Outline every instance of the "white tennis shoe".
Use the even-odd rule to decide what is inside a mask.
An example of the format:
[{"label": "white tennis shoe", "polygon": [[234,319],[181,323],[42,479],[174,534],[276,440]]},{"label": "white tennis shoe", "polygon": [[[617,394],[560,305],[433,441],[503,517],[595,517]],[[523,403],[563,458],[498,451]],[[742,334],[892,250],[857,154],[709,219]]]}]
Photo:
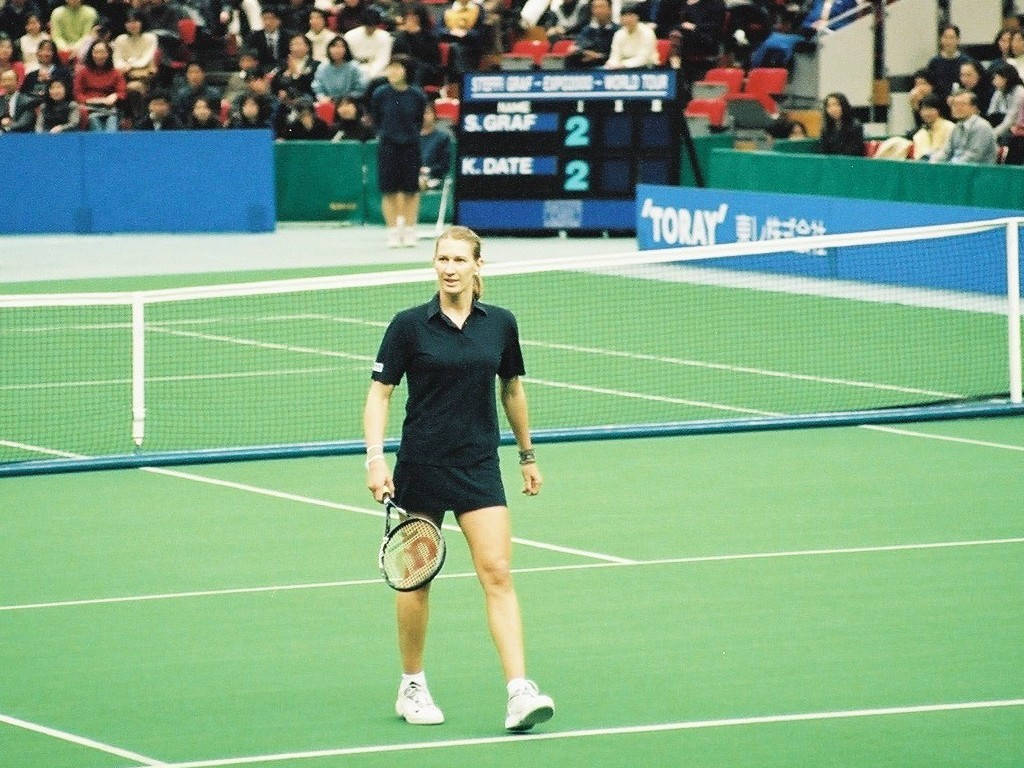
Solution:
[{"label": "white tennis shoe", "polygon": [[400,690],[395,705],[396,714],[410,724],[417,725],[431,725],[442,724],[444,720],[443,712],[436,706],[428,689],[415,682],[411,682]]},{"label": "white tennis shoe", "polygon": [[550,720],[554,714],[554,703],[551,697],[541,693],[534,681],[526,680],[509,694],[505,726],[507,730],[519,732],[530,730],[533,726]]}]

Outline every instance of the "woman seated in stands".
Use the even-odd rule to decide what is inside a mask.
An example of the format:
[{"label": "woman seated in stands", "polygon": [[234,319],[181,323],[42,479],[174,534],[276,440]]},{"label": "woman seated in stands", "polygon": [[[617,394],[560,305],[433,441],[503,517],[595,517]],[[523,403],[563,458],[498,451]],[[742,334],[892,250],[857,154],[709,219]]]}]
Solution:
[{"label": "woman seated in stands", "polygon": [[241,97],[235,113],[233,113],[228,127],[234,129],[266,129],[271,126],[273,118],[273,107],[267,99],[254,94],[248,94]]},{"label": "woman seated in stands", "polygon": [[118,131],[119,116],[118,107],[125,100],[127,93],[126,83],[123,74],[113,66],[112,54],[109,44],[102,40],[97,40],[90,46],[81,66],[77,70],[74,77],[74,96],[77,101],[88,109],[90,130],[112,132]]},{"label": "woman seated in stands", "polygon": [[64,79],[52,79],[47,84],[47,90],[40,107],[37,117],[35,129],[35,133],[59,133],[78,130],[80,125],[80,111],[77,103],[70,98],[70,94]]},{"label": "woman seated in stands", "polygon": [[1005,144],[1010,135],[1010,129],[1014,123],[1015,117],[1024,101],[1024,84],[1016,68],[1006,62],[995,68],[992,74],[993,93],[985,114],[986,118],[994,128],[997,140]]},{"label": "woman seated in stands", "polygon": [[289,140],[327,140],[332,138],[333,133],[329,127],[316,113],[315,105],[312,99],[307,97],[302,97],[297,100],[278,134],[278,138]]},{"label": "woman seated in stands", "polygon": [[313,96],[312,84],[319,63],[312,58],[309,40],[302,34],[295,33],[289,37],[289,52],[278,68],[274,72],[272,76],[272,87],[282,101],[289,97]]},{"label": "woman seated in stands", "polygon": [[823,102],[823,117],[820,144],[821,150],[824,154],[858,156],[865,155],[863,126],[853,115],[851,106],[846,96],[838,92],[827,95]]},{"label": "woman seated in stands", "polygon": [[342,36],[337,35],[329,43],[327,49],[327,60],[318,66],[312,82],[312,91],[316,98],[321,101],[336,100],[344,96],[358,97],[363,94],[366,85],[363,81],[362,73],[353,61],[348,45]]},{"label": "woman seated in stands", "polygon": [[374,137],[374,132],[359,100],[349,97],[343,97],[337,100],[335,107],[335,122],[334,127],[336,132],[331,140],[335,142],[346,141],[366,141]]},{"label": "woman seated in stands", "polygon": [[72,77],[70,71],[59,62],[56,45],[52,40],[46,39],[40,42],[36,50],[37,68],[27,74],[22,84],[22,91],[36,98],[41,99],[45,97],[50,80],[58,79],[64,81],[66,93],[70,95]]},{"label": "woman seated in stands", "polygon": [[953,88],[950,94],[950,99],[957,94],[966,91],[973,92],[983,112],[990,104],[993,94],[993,88],[985,71],[980,64],[972,59],[967,59],[961,64],[958,82],[954,84]]},{"label": "woman seated in stands", "polygon": [[190,130],[211,130],[224,128],[219,119],[220,102],[204,97],[198,97],[194,103],[186,127]]},{"label": "woman seated in stands", "polygon": [[407,54],[412,64],[410,83],[420,87],[427,85],[441,85],[443,81],[443,73],[439,43],[439,38],[433,28],[433,22],[429,12],[423,4],[417,3],[407,9],[400,27],[396,32],[392,50],[392,54]]}]

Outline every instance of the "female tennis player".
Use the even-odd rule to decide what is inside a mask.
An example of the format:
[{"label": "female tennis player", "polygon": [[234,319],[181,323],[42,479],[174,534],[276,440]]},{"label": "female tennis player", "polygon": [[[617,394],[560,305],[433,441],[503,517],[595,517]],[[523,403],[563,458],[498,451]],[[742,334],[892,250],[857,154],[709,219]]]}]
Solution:
[{"label": "female tennis player", "polygon": [[[447,510],[453,511],[466,539],[485,598],[489,628],[506,677],[508,695],[505,728],[514,731],[524,731],[553,717],[554,704],[526,675],[520,611],[510,572],[511,539],[509,517],[497,454],[499,437],[494,380],[500,379],[500,398],[519,447],[524,495],[537,495],[543,483],[530,438],[526,397],[520,378],[525,373],[515,317],[505,309],[480,303],[481,240],[471,229],[455,226],[442,233],[436,242],[433,262],[440,290],[429,302],[397,313],[386,331],[375,363],[364,413],[367,485],[377,502],[388,492],[408,512],[432,518],[439,526]],[[417,590],[397,594],[398,643],[403,671],[395,712],[411,724],[440,724],[445,717],[432,700],[422,668],[427,629],[429,584]],[[405,374],[409,391],[401,441],[393,476],[382,447],[392,391]]]}]

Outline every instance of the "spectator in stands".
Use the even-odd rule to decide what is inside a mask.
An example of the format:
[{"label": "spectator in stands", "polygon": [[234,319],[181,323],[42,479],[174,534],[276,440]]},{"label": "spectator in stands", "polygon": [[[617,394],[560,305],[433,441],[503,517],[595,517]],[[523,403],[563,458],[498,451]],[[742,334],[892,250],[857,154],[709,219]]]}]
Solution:
[{"label": "spectator in stands", "polygon": [[289,35],[287,56],[272,75],[272,86],[280,100],[305,96],[312,98],[313,94],[312,85],[318,64],[311,56],[310,43],[302,33],[294,33]]},{"label": "spectator in stands", "polygon": [[41,42],[36,50],[37,68],[27,74],[21,86],[23,91],[30,94],[38,100],[43,98],[47,92],[49,82],[56,78],[63,81],[65,85],[65,96],[70,96],[72,80],[71,72],[59,62],[56,47],[52,40],[47,39]]},{"label": "spectator in stands", "polygon": [[958,82],[952,87],[951,96],[964,91],[971,91],[977,96],[977,100],[982,109],[986,109],[991,101],[993,93],[993,88],[982,66],[971,58],[962,63]]},{"label": "spectator in stands", "polygon": [[304,35],[309,30],[309,13],[312,3],[305,0],[286,0],[285,4],[281,6],[281,17],[282,27],[292,33],[299,33]]},{"label": "spectator in stands", "polygon": [[268,100],[259,97],[253,94],[246,94],[240,97],[236,111],[232,114],[228,127],[234,129],[266,129],[270,127],[273,119],[272,109]]},{"label": "spectator in stands", "polygon": [[997,49],[997,56],[988,64],[988,72],[990,77],[998,66],[1005,63],[1009,63],[1012,56],[1010,52],[1012,35],[1012,30],[1007,28],[1001,28],[997,33],[992,45]]},{"label": "spectator in stands", "polygon": [[572,69],[598,67],[603,66],[607,61],[611,51],[612,38],[619,27],[612,20],[612,12],[610,0],[590,0],[591,20],[576,36],[574,49],[566,56],[566,68]]},{"label": "spectator in stands", "polygon": [[440,85],[443,81],[443,72],[441,64],[441,56],[438,36],[433,29],[433,21],[427,8],[421,3],[415,3],[407,9],[401,24],[394,37],[393,54],[404,54],[409,56],[413,69],[411,76],[411,84],[421,87],[427,85]]},{"label": "spectator in stands", "polygon": [[960,29],[956,25],[946,24],[940,29],[939,46],[938,53],[929,61],[926,68],[930,74],[936,92],[943,98],[947,97],[951,94],[954,85],[959,81],[961,65],[970,58],[960,51]]},{"label": "spectator in stands", "polygon": [[331,140],[337,142],[345,140],[365,141],[373,137],[374,133],[364,112],[359,100],[349,97],[338,98],[335,108],[335,120],[334,127],[336,132]]},{"label": "spectator in stands", "polygon": [[986,118],[993,127],[998,142],[1003,143],[1011,136],[1010,130],[1024,100],[1024,85],[1018,72],[1011,64],[1004,63],[995,68],[992,74],[993,94],[985,114]]},{"label": "spectator in stands", "polygon": [[858,0],[816,0],[806,14],[802,23],[802,29],[817,32],[824,30],[836,30],[850,23],[855,19],[855,15],[849,12],[858,6]]},{"label": "spectator in stands", "polygon": [[[669,30],[668,36],[671,41],[669,63],[672,68],[679,69],[685,60],[704,59],[719,55],[721,44],[721,39],[724,29],[726,9],[724,0],[683,0],[674,4],[663,0],[659,13],[664,17],[666,5],[670,8],[676,7],[676,20]],[[688,73],[692,79],[702,76],[703,72],[695,71]]]},{"label": "spectator in stands", "polygon": [[288,44],[285,33],[281,26],[281,20],[277,10],[272,6],[268,6],[262,10],[261,19],[264,28],[252,33],[247,43],[249,48],[255,51],[260,65],[266,70],[273,69],[288,54]]},{"label": "spectator in stands", "polygon": [[143,116],[146,97],[153,79],[157,72],[156,58],[158,47],[156,35],[144,30],[142,16],[132,10],[125,21],[125,33],[117,37],[112,44],[114,66],[123,73],[126,82],[128,112],[133,119],[139,119]]},{"label": "spectator in stands", "polygon": [[998,149],[993,128],[980,114],[976,95],[969,90],[954,95],[951,104],[953,116],[957,121],[946,147],[933,153],[929,161],[935,163],[947,162],[953,164],[993,164],[997,163]]},{"label": "spectator in stands", "polygon": [[14,71],[10,69],[0,73],[0,133],[16,132],[27,133],[33,131],[35,120],[34,109],[37,101],[29,95],[19,91],[17,77]]},{"label": "spectator in stands", "polygon": [[19,88],[24,78],[25,71],[23,62],[16,60],[14,44],[11,38],[0,32],[0,73],[8,71],[14,72]]},{"label": "spectator in stands", "polygon": [[191,130],[211,130],[224,128],[219,119],[220,100],[212,101],[201,96],[194,101],[191,114],[185,127]]},{"label": "spectator in stands", "polygon": [[464,73],[478,67],[481,59],[486,41],[487,30],[485,22],[485,10],[481,5],[473,0],[456,0],[445,10],[443,17],[444,25],[440,32],[440,39],[450,44],[449,63],[449,77],[453,82],[460,83]]},{"label": "spectator in stands", "polygon": [[933,94],[940,97],[943,104],[942,110],[944,118],[949,116],[949,106],[937,91],[934,76],[926,69],[920,69],[913,74],[913,85],[908,95],[908,101],[913,113],[915,125],[920,126],[919,108],[924,97]]},{"label": "spectator in stands", "polygon": [[651,27],[640,23],[640,7],[636,4],[626,4],[621,9],[621,26],[613,35],[609,57],[604,67],[609,69],[656,67],[659,62],[655,33]]},{"label": "spectator in stands", "polygon": [[98,40],[102,40],[112,46],[112,34],[107,20],[101,17],[97,23],[92,28],[86,36],[81,39],[74,54],[74,58],[81,61],[92,44]]},{"label": "spectator in stands", "polygon": [[50,18],[50,33],[60,53],[73,57],[79,44],[92,30],[98,20],[98,15],[95,9],[91,6],[83,4],[82,0],[65,0],[65,4],[54,9]]},{"label": "spectator in stands", "polygon": [[113,66],[112,54],[108,43],[99,39],[91,46],[74,75],[74,96],[80,105],[87,107],[90,131],[117,132],[119,121],[119,105],[124,102],[127,94],[126,83],[123,74]]},{"label": "spectator in stands", "polygon": [[574,38],[589,21],[590,17],[589,4],[587,0],[550,0],[545,11],[537,20],[530,24],[526,16],[528,6],[524,5],[521,20],[521,25],[527,27],[539,24],[544,27],[547,38],[552,43],[559,40]]},{"label": "spectator in stands", "polygon": [[174,91],[171,98],[172,110],[182,127],[187,123],[196,100],[202,98],[211,103],[219,103],[221,98],[218,90],[207,83],[206,73],[202,65],[197,62],[192,62],[185,69],[185,82]]},{"label": "spectator in stands", "polygon": [[46,82],[46,94],[36,115],[35,128],[35,133],[59,133],[80,130],[80,111],[77,103],[70,98],[70,91],[64,79],[54,78]]},{"label": "spectator in stands", "polygon": [[312,83],[312,92],[317,99],[334,101],[343,97],[359,98],[365,90],[365,84],[362,79],[362,74],[354,62],[343,37],[336,35],[328,45],[328,60],[317,67]]},{"label": "spectator in stands", "polygon": [[251,73],[256,73],[262,77],[263,72],[259,64],[255,51],[251,49],[243,49],[239,55],[238,61],[239,69],[229,76],[221,99],[231,104],[235,104],[239,97],[247,93],[249,89],[246,83],[247,76]]},{"label": "spectator in stands", "polygon": [[0,31],[6,34],[13,39],[17,39],[27,31],[27,20],[30,15],[34,15],[41,19],[45,18],[41,6],[34,0],[8,0],[0,9]]},{"label": "spectator in stands", "polygon": [[156,90],[150,94],[148,102],[148,113],[135,126],[136,130],[147,131],[179,130],[183,128],[183,124],[173,112],[171,102],[166,93]]},{"label": "spectator in stands", "polygon": [[1016,114],[1008,136],[1006,140],[1007,146],[1007,154],[1004,162],[1008,165],[1024,165],[1024,104],[1022,104]]},{"label": "spectator in stands", "polygon": [[420,132],[420,152],[421,162],[419,180],[419,187],[421,191],[433,190],[440,187],[450,172],[453,137],[448,129],[437,124],[433,103],[428,102],[424,108],[423,123]]},{"label": "spectator in stands", "polygon": [[184,12],[175,4],[166,0],[147,0],[141,12],[143,16],[147,29],[155,33],[159,37],[164,37],[169,49],[173,49],[174,44],[180,42],[179,37],[178,21],[184,17]]},{"label": "spectator in stands", "polygon": [[40,43],[44,40],[50,40],[49,34],[43,30],[39,14],[32,13],[27,16],[25,24],[25,33],[17,40],[22,62],[26,73],[30,72],[37,68],[37,50]]},{"label": "spectator in stands", "polygon": [[328,28],[326,14],[320,9],[314,8],[309,11],[308,20],[308,31],[304,34],[310,43],[312,58],[321,64],[327,61],[327,46],[333,40],[337,33]]},{"label": "spectator in stands", "polygon": [[919,109],[921,126],[913,135],[912,141],[913,147],[913,155],[916,160],[929,161],[933,155],[942,150],[947,146],[955,124],[943,116],[942,110],[946,103],[936,94],[930,94],[922,99]]},{"label": "spectator in stands", "polygon": [[295,101],[294,105],[282,127],[278,137],[287,140],[330,140],[334,133],[330,128],[316,113],[314,102],[311,98],[301,97]]},{"label": "spectator in stands", "polygon": [[343,36],[366,84],[383,75],[391,56],[393,40],[388,32],[379,28],[382,18],[380,11],[371,5],[364,10],[362,25],[346,32]]},{"label": "spectator in stands", "polygon": [[823,101],[823,109],[822,130],[820,138],[820,147],[823,154],[858,156],[865,155],[863,126],[853,115],[852,108],[846,96],[839,92],[828,94]]},{"label": "spectator in stands", "polygon": [[362,25],[367,3],[363,0],[344,0],[341,3],[333,6],[333,12],[336,16],[337,28],[340,33],[343,34]]},{"label": "spectator in stands", "polygon": [[1011,32],[1009,63],[1013,64],[1024,79],[1024,31],[1018,29]]},{"label": "spectator in stands", "polygon": [[415,246],[419,203],[420,133],[427,100],[422,91],[408,82],[409,70],[407,57],[397,54],[386,67],[387,82],[372,93],[370,113],[378,134],[378,177],[382,200],[382,210],[387,226],[387,247]]},{"label": "spectator in stands", "polygon": [[246,77],[247,92],[234,105],[239,108],[243,99],[248,96],[256,98],[260,107],[260,117],[269,120],[268,125],[276,125],[278,114],[281,110],[281,104],[272,93],[271,88],[270,78],[254,71]]}]

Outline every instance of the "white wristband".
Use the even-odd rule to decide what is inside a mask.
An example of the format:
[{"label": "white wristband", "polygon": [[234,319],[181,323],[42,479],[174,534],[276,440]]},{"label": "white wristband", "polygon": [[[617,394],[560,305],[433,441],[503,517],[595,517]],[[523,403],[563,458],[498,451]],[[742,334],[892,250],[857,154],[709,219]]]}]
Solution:
[{"label": "white wristband", "polygon": [[376,454],[366,459],[364,463],[365,468],[369,469],[371,463],[378,460],[386,461],[384,454]]}]

